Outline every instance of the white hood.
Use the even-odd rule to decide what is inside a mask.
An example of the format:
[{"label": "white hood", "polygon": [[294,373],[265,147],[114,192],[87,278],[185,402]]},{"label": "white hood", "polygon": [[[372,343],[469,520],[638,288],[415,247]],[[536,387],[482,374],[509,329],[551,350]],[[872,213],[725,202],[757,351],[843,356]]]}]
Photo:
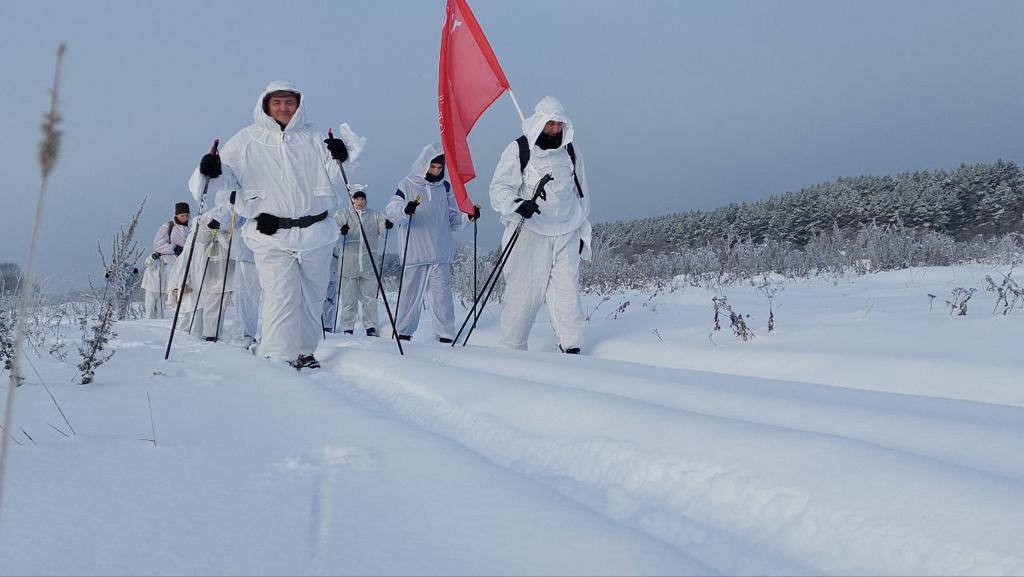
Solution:
[{"label": "white hood", "polygon": [[546,96],[535,106],[534,114],[524,120],[522,125],[523,133],[527,137],[527,141],[530,145],[534,144],[548,121],[556,121],[564,123],[561,147],[565,147],[568,143],[572,142],[574,131],[572,123],[566,114],[562,105],[554,97]]},{"label": "white hood", "polygon": [[301,128],[307,124],[304,110],[306,103],[306,97],[292,82],[276,80],[278,81],[271,81],[260,95],[257,101],[254,111],[254,121],[257,126],[264,129],[280,133],[281,129],[277,122],[263,110],[263,103],[268,94],[278,91],[290,91],[300,94],[300,99],[298,108],[286,127],[285,130]]},{"label": "white hood", "polygon": [[443,154],[443,147],[438,143],[432,143],[425,146],[411,166],[409,174],[407,178],[415,184],[419,186],[434,185],[438,185],[441,183],[428,183],[425,178],[431,160]]}]

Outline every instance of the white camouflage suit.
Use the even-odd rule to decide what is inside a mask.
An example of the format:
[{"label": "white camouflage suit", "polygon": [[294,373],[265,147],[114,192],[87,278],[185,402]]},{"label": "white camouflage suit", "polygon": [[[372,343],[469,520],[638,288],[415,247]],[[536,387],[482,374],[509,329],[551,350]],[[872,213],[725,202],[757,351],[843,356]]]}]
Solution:
[{"label": "white camouflage suit", "polygon": [[[329,217],[305,227],[282,228],[271,236],[257,231],[257,218],[261,213],[291,219],[334,213],[339,205],[339,194],[344,188],[340,169],[323,142],[327,135],[306,121],[307,96],[302,95],[297,111],[283,130],[263,109],[264,98],[272,92],[283,90],[302,94],[290,82],[274,81],[258,96],[254,110],[254,123],[235,134],[220,151],[223,175],[210,181],[211,190],[236,190],[236,212],[247,220],[242,229],[242,237],[253,253],[263,295],[260,306],[261,338],[255,353],[272,359],[293,361],[300,355],[312,355],[322,337],[321,313],[328,283],[331,255],[339,231]],[[189,184],[194,196],[200,196],[205,178],[196,167]]]},{"label": "white camouflage suit", "polygon": [[[258,309],[261,295],[261,291],[253,253],[240,234],[247,220],[235,212],[235,222],[233,232],[230,223],[233,212],[230,200],[230,191],[222,190],[216,193],[215,206],[208,211],[208,218],[216,219],[220,224],[218,240],[225,248],[230,243],[230,274],[227,284],[231,302],[234,306],[240,325],[241,335],[246,345],[259,336],[258,327]],[[209,242],[208,237],[201,235],[198,240],[200,243]],[[219,334],[223,338],[225,334],[223,326]],[[205,303],[201,302],[200,307],[205,309]],[[225,310],[229,299],[225,299]],[[226,309],[222,316],[227,317]],[[215,305],[220,308],[219,300]],[[223,269],[223,261],[219,264]]]},{"label": "white camouflage suit", "polygon": [[[519,237],[503,270],[506,283],[501,324],[501,343],[504,348],[526,350],[529,334],[541,304],[547,302],[552,326],[563,349],[582,348],[584,319],[579,299],[579,260],[590,260],[591,226],[589,222],[589,195],[582,156],[576,149],[575,173],[582,189],[582,198],[573,177],[573,163],[565,147],[573,141],[573,126],[559,102],[549,96],[538,102],[533,115],[523,121],[523,130],[530,147],[530,162],[521,170],[518,144],[513,141],[503,150],[489,189],[491,204],[505,224],[502,247],[506,244],[522,217],[515,212],[519,200],[531,198],[540,179],[550,173],[554,179],[546,185],[546,199],[536,200],[541,212],[525,220]],[[540,149],[535,143],[546,123],[551,120],[564,122],[561,146],[548,150]]]},{"label": "white camouflage suit", "polygon": [[[452,264],[455,253],[453,231],[459,231],[470,223],[468,216],[459,211],[450,184],[443,180],[433,183],[426,181],[425,177],[431,160],[444,153],[440,145],[435,143],[424,147],[410,169],[409,175],[401,181],[396,192],[385,209],[387,218],[402,228],[403,252],[406,234],[409,239],[396,326],[400,335],[412,336],[418,326],[425,290],[429,288],[435,338],[453,339],[455,323],[452,288]],[[420,203],[411,219],[403,211],[408,201],[414,200],[418,195]]]},{"label": "white camouflage suit", "polygon": [[[202,262],[205,271],[196,290],[200,290],[198,309],[202,312],[201,333],[203,337],[220,337],[224,336],[221,330],[223,323],[222,298],[226,299],[228,295],[221,294],[232,292],[234,272],[234,259],[227,259],[230,230],[230,212],[218,210],[214,209],[197,217],[196,228],[197,240],[193,266]],[[212,229],[208,226],[213,219],[218,221],[220,228]]]},{"label": "white camouflage suit", "polygon": [[[202,282],[202,275],[206,261],[205,251],[202,245],[192,242],[197,229],[193,226],[188,229],[188,235],[185,240],[185,247],[179,258],[168,268],[167,281],[168,286],[167,303],[172,310],[176,308],[180,296],[181,304],[179,312],[177,329],[201,334],[203,330],[203,312],[196,300],[197,293]],[[195,247],[195,253],[190,262],[189,256],[192,252],[192,247]],[[186,265],[188,265],[188,274],[184,284]],[[184,285],[183,297],[178,294]],[[196,316],[193,320],[193,311]]]},{"label": "white camouflage suit", "polygon": [[378,329],[378,285],[373,270],[374,264],[380,265],[379,240],[385,233],[385,214],[369,208],[358,211],[370,250],[368,254],[360,232],[360,228],[355,209],[350,207],[335,214],[337,227],[348,226],[348,234],[343,236],[339,243],[343,248],[344,256],[337,264],[332,264],[332,280],[324,310],[325,328],[334,329],[334,320],[337,313],[336,296],[338,267],[343,265],[341,272],[341,307],[338,331],[349,331],[354,329],[358,309],[362,309],[363,329]]},{"label": "white camouflage suit", "polygon": [[153,319],[164,318],[164,300],[170,291],[169,284],[169,277],[170,269],[177,259],[174,250],[174,246],[184,246],[189,232],[189,226],[176,223],[172,225],[173,219],[161,225],[155,235],[153,243],[153,251],[162,255],[157,259],[153,259],[151,255],[147,256],[144,262],[144,269],[142,283],[142,287],[145,291],[145,318]]}]

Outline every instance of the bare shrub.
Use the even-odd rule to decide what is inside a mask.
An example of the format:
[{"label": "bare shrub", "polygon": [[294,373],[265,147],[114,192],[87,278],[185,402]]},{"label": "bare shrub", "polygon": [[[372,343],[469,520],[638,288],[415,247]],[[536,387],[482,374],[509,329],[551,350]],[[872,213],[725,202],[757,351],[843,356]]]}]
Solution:
[{"label": "bare shrub", "polygon": [[745,342],[756,337],[746,324],[743,314],[736,313],[728,302],[727,297],[712,297],[714,312],[714,323],[713,332],[718,332],[721,328],[720,316],[723,312],[728,313],[731,327],[735,336]]},{"label": "bare shrub", "polygon": [[950,310],[951,316],[955,313],[959,316],[966,316],[967,312],[967,304],[977,289],[973,287],[966,289],[962,287],[956,287],[951,292],[951,300],[945,301]]},{"label": "bare shrub", "polygon": [[101,261],[106,271],[105,277],[107,282],[101,297],[99,314],[93,319],[83,315],[79,320],[79,326],[82,333],[82,341],[78,351],[82,359],[78,366],[80,383],[84,385],[93,383],[96,369],[110,359],[113,355],[114,351],[106,351],[106,346],[112,338],[116,337],[113,327],[130,293],[126,293],[130,271],[141,256],[143,251],[133,239],[141,214],[146,202],[144,199],[127,228],[123,227],[115,234],[109,262],[100,248]]},{"label": "bare shrub", "polygon": [[1011,269],[1007,274],[1001,274],[1003,278],[1001,282],[997,285],[990,275],[986,275],[985,280],[986,284],[985,288],[986,292],[992,292],[996,293],[997,297],[993,312],[995,314],[999,308],[1001,303],[1003,307],[1002,314],[1006,315],[1019,305],[1024,307],[1024,289],[1012,278],[1013,270],[1013,266]]}]

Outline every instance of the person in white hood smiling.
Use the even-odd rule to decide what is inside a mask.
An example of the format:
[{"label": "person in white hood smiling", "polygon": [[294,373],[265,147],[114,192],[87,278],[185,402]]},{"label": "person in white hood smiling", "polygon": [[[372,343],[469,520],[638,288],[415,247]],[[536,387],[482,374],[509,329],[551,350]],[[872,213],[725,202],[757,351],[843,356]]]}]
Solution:
[{"label": "person in white hood smiling", "polygon": [[[549,95],[537,104],[533,115],[523,121],[524,136],[508,145],[500,157],[489,190],[491,204],[506,225],[502,246],[508,242],[519,221],[523,221],[521,232],[502,272],[506,283],[501,324],[501,345],[507,348],[525,350],[530,331],[541,303],[547,302],[552,325],[559,340],[559,347],[564,353],[579,354],[582,346],[584,321],[579,298],[579,262],[590,258],[589,194],[583,161],[573,144],[574,128],[560,103]],[[540,180],[549,173],[553,178],[545,187],[546,195],[535,202],[531,199]]]},{"label": "person in white hood smiling", "polygon": [[452,232],[462,229],[479,216],[479,207],[475,207],[475,214],[469,217],[459,211],[450,184],[444,177],[444,155],[440,145],[435,143],[424,147],[411,167],[409,175],[399,183],[398,189],[384,210],[388,219],[401,227],[404,242],[408,246],[396,322],[400,340],[409,340],[417,328],[425,292],[429,287],[435,339],[450,344],[454,336],[454,313],[452,287],[452,264],[455,254],[455,246]]},{"label": "person in white hood smiling", "polygon": [[328,217],[339,207],[339,192],[345,190],[339,164],[348,158],[348,150],[340,139],[327,137],[315,126],[307,122],[304,110],[307,99],[291,82],[275,81],[270,83],[257,99],[253,124],[241,130],[228,141],[220,152],[205,155],[190,181],[190,189],[198,201],[206,178],[210,179],[209,190],[237,190],[235,205],[238,214],[247,219],[241,233],[246,243],[252,249],[263,293],[260,309],[262,336],[255,352],[268,358],[286,360],[296,368],[320,368],[313,354],[322,335],[321,310],[326,293],[332,252],[339,230]]}]

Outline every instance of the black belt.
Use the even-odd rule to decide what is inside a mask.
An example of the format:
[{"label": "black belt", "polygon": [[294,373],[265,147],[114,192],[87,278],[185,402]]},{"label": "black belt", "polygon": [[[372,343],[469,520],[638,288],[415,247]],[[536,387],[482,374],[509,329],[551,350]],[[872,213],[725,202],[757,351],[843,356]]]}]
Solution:
[{"label": "black belt", "polygon": [[308,227],[327,218],[329,212],[325,211],[319,214],[308,216],[304,216],[297,219],[278,217],[278,229],[284,229],[295,227],[304,228]]},{"label": "black belt", "polygon": [[284,217],[279,217],[265,213],[261,213],[257,218],[257,229],[261,232],[268,235],[273,235],[277,230],[297,227],[302,228],[306,228],[327,218],[329,212],[325,211],[320,214],[300,217],[296,219]]}]

